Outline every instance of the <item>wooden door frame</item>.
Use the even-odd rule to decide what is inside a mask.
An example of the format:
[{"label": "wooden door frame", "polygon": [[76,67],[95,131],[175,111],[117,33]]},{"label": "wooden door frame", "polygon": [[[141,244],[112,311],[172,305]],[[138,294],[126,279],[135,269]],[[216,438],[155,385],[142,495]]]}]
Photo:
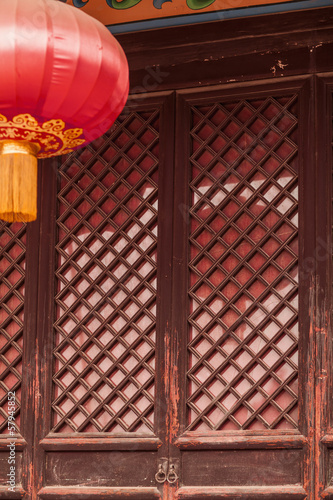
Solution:
[{"label": "wooden door frame", "polygon": [[299,11],[217,21],[115,35],[126,52],[130,70],[130,91],[134,94],[178,89],[273,78],[275,80],[284,77],[333,71],[333,6]]}]

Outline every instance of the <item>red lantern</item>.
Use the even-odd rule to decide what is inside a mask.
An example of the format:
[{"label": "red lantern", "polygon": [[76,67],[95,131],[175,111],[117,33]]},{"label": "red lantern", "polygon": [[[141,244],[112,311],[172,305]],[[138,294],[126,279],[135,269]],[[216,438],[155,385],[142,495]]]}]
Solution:
[{"label": "red lantern", "polygon": [[104,25],[75,7],[53,0],[1,0],[0,7],[0,218],[12,222],[18,220],[27,222],[36,219],[37,177],[37,159],[66,154],[90,142],[108,130],[123,108],[127,99],[129,86],[127,61],[122,48]]}]

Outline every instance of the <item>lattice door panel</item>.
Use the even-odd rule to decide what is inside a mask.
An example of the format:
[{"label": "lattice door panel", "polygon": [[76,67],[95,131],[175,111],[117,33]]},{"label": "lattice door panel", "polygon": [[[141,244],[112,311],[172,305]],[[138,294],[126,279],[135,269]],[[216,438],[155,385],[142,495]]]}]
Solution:
[{"label": "lattice door panel", "polygon": [[135,112],[121,116],[109,134],[84,150],[70,156],[61,167],[59,175],[57,252],[58,262],[56,273],[57,291],[55,299],[56,307],[54,363],[53,432],[102,432],[119,433],[136,432],[151,434],[154,429],[155,346],[157,267],[157,201],[159,145],[159,109],[144,112]]},{"label": "lattice door panel", "polygon": [[0,226],[0,434],[9,434],[8,417],[8,395],[9,391],[15,392],[16,401],[13,421],[18,432],[20,425],[20,414],[22,369],[23,327],[25,282],[26,244],[26,225],[21,223],[7,224],[1,221]]},{"label": "lattice door panel", "polygon": [[298,227],[297,208],[298,204],[297,157],[297,100],[295,96],[247,100],[192,107],[191,154],[189,264],[189,324],[187,388],[187,431],[293,429],[298,428],[298,254],[297,241]]}]

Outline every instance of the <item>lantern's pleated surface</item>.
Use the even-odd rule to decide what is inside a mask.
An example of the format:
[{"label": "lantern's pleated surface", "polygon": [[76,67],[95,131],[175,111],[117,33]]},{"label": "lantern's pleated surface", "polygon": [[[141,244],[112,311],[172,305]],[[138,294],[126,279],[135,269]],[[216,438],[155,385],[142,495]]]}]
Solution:
[{"label": "lantern's pleated surface", "polygon": [[29,113],[41,124],[48,120],[57,119],[64,121],[67,128],[83,128],[83,138],[88,142],[104,133],[111,126],[126,102],[128,91],[128,68],[125,56],[119,44],[106,28],[98,21],[72,6],[53,0],[0,0],[0,71],[2,76],[0,80],[0,113],[10,120],[15,116],[24,113]]}]

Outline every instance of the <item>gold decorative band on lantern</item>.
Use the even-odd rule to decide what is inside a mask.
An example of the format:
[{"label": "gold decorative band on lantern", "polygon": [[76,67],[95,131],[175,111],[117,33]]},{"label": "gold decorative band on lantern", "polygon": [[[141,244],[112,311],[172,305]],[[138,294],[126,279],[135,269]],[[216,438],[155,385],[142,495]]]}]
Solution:
[{"label": "gold decorative band on lantern", "polygon": [[25,141],[0,141],[0,219],[10,222],[29,222],[35,220],[37,216],[37,155],[40,148],[38,144]]},{"label": "gold decorative band on lantern", "polygon": [[22,114],[14,116],[10,121],[6,116],[0,114],[0,141],[19,141],[39,145],[38,158],[46,158],[58,155],[64,155],[71,152],[76,148],[82,146],[87,140],[79,138],[84,133],[81,128],[66,128],[65,121],[58,119],[54,119],[40,123],[31,114]]}]

